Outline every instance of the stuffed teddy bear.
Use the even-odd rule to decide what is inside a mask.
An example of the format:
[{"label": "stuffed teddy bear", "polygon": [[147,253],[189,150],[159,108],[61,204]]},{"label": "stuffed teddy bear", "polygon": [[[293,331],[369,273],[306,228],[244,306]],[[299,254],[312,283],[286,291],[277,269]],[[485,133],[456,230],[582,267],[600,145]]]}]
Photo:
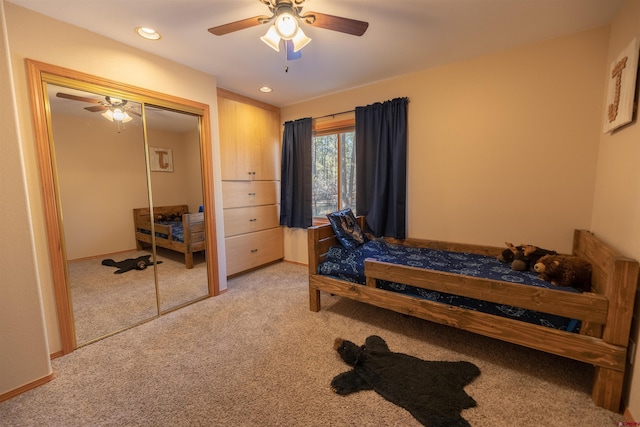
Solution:
[{"label": "stuffed teddy bear", "polygon": [[544,249],[531,245],[523,245],[515,246],[511,243],[505,242],[507,248],[496,258],[503,263],[510,263],[513,270],[518,271],[534,271],[534,266],[540,258],[546,255],[556,255],[557,252],[550,250]]},{"label": "stuffed teddy bear", "polygon": [[178,222],[182,221],[182,213],[172,213],[168,214],[160,214],[156,215],[156,221],[159,222],[165,222],[167,221],[171,222],[178,221]]},{"label": "stuffed teddy bear", "polygon": [[539,259],[534,266],[534,270],[538,273],[542,279],[549,282],[553,285],[563,287],[573,287],[584,292],[591,292],[591,283],[592,267],[590,263],[579,257],[575,256],[553,255],[546,255]]}]

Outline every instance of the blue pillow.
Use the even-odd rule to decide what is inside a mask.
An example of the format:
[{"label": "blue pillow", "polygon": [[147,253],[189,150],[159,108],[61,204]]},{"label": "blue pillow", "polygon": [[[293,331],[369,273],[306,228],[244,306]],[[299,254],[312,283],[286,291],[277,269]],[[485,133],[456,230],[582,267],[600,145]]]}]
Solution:
[{"label": "blue pillow", "polygon": [[368,241],[368,239],[360,227],[351,209],[344,209],[339,211],[328,214],[327,217],[341,245],[347,249],[351,249],[356,248]]}]

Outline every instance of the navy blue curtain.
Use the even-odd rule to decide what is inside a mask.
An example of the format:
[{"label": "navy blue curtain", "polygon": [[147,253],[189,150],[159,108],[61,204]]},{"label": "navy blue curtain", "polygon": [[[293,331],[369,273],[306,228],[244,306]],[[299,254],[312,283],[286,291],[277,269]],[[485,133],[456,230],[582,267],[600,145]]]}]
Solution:
[{"label": "navy blue curtain", "polygon": [[282,150],[281,199],[280,224],[290,227],[307,228],[312,225],[312,184],[311,180],[312,172],[312,118],[305,118],[300,120],[286,122],[284,126]]},{"label": "navy blue curtain", "polygon": [[406,156],[407,134],[407,114],[408,98],[397,98],[381,103],[355,108],[356,128],[356,214],[365,215],[367,224],[371,232],[377,237],[384,236],[402,239],[406,238]]}]

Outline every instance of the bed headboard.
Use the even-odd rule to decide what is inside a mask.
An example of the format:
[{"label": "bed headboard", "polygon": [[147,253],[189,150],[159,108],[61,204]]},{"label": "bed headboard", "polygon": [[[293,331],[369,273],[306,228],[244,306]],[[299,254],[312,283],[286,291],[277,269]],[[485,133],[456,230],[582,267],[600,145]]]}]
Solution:
[{"label": "bed headboard", "polygon": [[[330,224],[328,224],[307,228],[308,238],[308,250],[309,274],[317,274],[319,264],[326,256],[331,246],[339,245],[340,244]],[[363,230],[365,229],[365,216],[358,216],[356,219]]]},{"label": "bed headboard", "polygon": [[[183,214],[185,213],[189,213],[188,206],[186,205],[176,205],[174,206],[157,206],[153,208],[154,215],[157,217],[159,215],[167,215],[179,213]],[[150,208],[144,208],[134,209],[134,217],[135,221],[143,221],[150,222]]]},{"label": "bed headboard", "polygon": [[626,347],[628,343],[636,291],[638,283],[638,262],[632,259],[623,256],[610,246],[597,238],[590,232],[586,230],[574,230],[573,254],[587,259],[592,264],[592,282],[593,292],[603,295],[608,299],[609,303],[607,321],[601,337],[605,342]]}]

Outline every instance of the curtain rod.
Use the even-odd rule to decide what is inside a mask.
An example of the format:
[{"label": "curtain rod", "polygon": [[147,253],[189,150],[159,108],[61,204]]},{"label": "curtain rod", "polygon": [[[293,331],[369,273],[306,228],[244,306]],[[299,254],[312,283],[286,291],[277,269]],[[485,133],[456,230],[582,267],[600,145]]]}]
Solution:
[{"label": "curtain rod", "polygon": [[[350,113],[355,112],[355,109],[351,109],[353,110],[349,110],[337,113],[329,114],[323,116],[312,118],[313,120],[325,118],[330,117],[334,117],[338,115],[346,114]],[[408,101],[409,101],[408,97],[407,100]]]},{"label": "curtain rod", "polygon": [[[338,115],[341,115],[350,113],[355,112],[355,108],[354,110],[350,110],[337,113],[329,114],[322,116],[316,117],[312,117],[312,120],[315,120],[330,117],[334,117]],[[283,125],[285,124],[284,122]]]},{"label": "curtain rod", "polygon": [[[345,111],[326,115],[317,117],[313,117],[312,120],[315,120],[330,117],[334,117],[338,115],[341,115],[350,113],[355,112],[355,109],[351,109],[353,110],[349,110]],[[408,101],[409,101],[408,97],[407,100]]]},{"label": "curtain rod", "polygon": [[350,113],[355,112],[355,108],[354,110],[350,110],[337,113],[329,114],[322,116],[313,118],[313,120],[322,119],[320,118],[334,117],[338,115],[341,115]]}]

